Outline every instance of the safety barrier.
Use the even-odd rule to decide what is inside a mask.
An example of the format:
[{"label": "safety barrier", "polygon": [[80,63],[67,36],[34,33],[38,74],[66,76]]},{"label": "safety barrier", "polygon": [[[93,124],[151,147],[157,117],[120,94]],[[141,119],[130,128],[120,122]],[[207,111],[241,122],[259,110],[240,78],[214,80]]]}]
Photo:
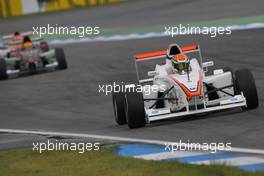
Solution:
[{"label": "safety barrier", "polygon": [[119,2],[124,0],[0,0],[0,17],[18,16],[28,14],[42,12],[55,11],[60,10],[64,10],[74,8],[89,6],[94,6],[113,3]]}]

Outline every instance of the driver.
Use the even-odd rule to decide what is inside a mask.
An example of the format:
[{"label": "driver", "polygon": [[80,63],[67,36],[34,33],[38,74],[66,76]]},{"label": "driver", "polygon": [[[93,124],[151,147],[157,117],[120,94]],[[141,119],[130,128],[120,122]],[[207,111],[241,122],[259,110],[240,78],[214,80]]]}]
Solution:
[{"label": "driver", "polygon": [[179,73],[184,73],[189,71],[189,58],[184,54],[180,53],[180,54],[173,55],[171,60],[172,66],[175,71]]},{"label": "driver", "polygon": [[25,36],[23,40],[22,47],[23,49],[30,50],[33,48],[33,43],[29,37],[27,36]]},{"label": "driver", "polygon": [[23,43],[23,49],[27,50],[31,50],[33,47],[33,46],[32,42],[27,42]]}]

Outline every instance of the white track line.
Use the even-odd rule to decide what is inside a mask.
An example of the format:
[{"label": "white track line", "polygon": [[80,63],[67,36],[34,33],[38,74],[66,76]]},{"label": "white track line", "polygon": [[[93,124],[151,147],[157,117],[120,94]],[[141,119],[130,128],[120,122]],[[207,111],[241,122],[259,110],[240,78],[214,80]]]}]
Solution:
[{"label": "white track line", "polygon": [[[169,141],[153,140],[146,139],[132,138],[122,137],[112,136],[100,135],[90,134],[74,133],[54,132],[42,131],[26,130],[6,129],[0,129],[0,133],[6,133],[25,134],[45,135],[52,136],[66,136],[70,137],[87,138],[91,138],[104,140],[108,140],[124,142],[132,142],[150,144],[164,145],[170,143],[181,145],[178,143]],[[264,150],[258,149],[254,149],[242,148],[232,147],[232,150],[226,152],[236,152],[243,153],[260,154],[264,155]]]},{"label": "white track line", "polygon": [[252,157],[233,157],[235,158],[219,159],[214,159],[203,161],[190,162],[193,164],[203,164],[207,165],[216,164],[222,164],[231,166],[235,166],[250,165],[264,163],[264,159],[260,158]]},{"label": "white track line", "polygon": [[174,152],[166,152],[150,154],[140,155],[132,156],[135,158],[147,160],[161,160],[177,158],[193,156],[204,155],[204,154],[208,154],[210,153],[196,152],[181,151],[178,151]]},{"label": "white track line", "polygon": [[[57,44],[61,45],[68,44],[85,43],[96,42],[118,41],[126,40],[141,39],[154,38],[159,37],[163,37],[170,36],[170,34],[166,34],[165,32],[148,32],[146,33],[135,33],[120,35],[103,36],[93,37],[89,37],[78,39],[69,39],[59,40],[61,39],[56,40],[52,40],[48,41],[50,45],[54,44],[57,45]],[[264,28],[264,23],[262,22],[258,22],[260,23],[250,23],[241,25],[237,25],[225,26],[226,27],[230,27],[231,29],[231,31],[244,30],[259,29]],[[193,33],[188,33],[186,34],[177,34],[180,35],[189,35]]]}]

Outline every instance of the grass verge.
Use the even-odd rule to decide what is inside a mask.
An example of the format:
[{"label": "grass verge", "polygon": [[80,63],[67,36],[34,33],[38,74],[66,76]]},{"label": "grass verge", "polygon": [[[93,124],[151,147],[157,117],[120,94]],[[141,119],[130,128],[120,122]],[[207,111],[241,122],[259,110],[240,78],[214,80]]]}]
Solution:
[{"label": "grass verge", "polygon": [[247,172],[234,168],[223,166],[201,166],[184,164],[173,161],[149,161],[123,157],[116,156],[114,152],[114,148],[103,148],[99,151],[87,152],[83,154],[79,154],[76,152],[62,151],[58,152],[52,151],[47,151],[41,154],[40,154],[29,149],[4,150],[0,152],[0,175],[11,176],[9,175],[28,176],[56,176],[60,175],[67,176],[97,176],[101,175],[114,176],[157,176],[161,175],[172,176],[189,176],[191,175],[200,176],[259,176],[264,175],[264,172]]}]

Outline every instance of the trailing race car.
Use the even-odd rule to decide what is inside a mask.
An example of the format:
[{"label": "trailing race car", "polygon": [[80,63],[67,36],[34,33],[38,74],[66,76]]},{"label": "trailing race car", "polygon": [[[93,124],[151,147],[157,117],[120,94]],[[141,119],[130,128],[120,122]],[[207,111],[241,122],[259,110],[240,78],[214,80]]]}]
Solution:
[{"label": "trailing race car", "polygon": [[[115,119],[119,125],[127,124],[131,128],[143,127],[148,123],[159,120],[183,116],[210,112],[234,108],[240,108],[244,110],[249,109],[253,109],[258,107],[258,95],[254,79],[251,73],[248,69],[241,69],[234,72],[231,68],[216,69],[209,73],[208,67],[215,65],[213,61],[203,63],[199,45],[180,47],[176,44],[171,44],[169,49],[152,53],[141,54],[135,55],[136,69],[139,84],[142,88],[138,92],[135,88],[138,84],[125,85],[125,91],[114,91],[112,94]],[[154,71],[148,71],[148,79],[141,79],[138,68],[138,63],[145,61],[152,61],[160,58],[166,62],[162,65],[157,64]]]},{"label": "trailing race car", "polygon": [[30,39],[34,44],[34,45],[39,47],[44,51],[48,51],[49,49],[48,43],[42,38],[37,36],[35,36],[34,37],[33,32],[25,32],[20,34],[19,32],[14,32],[14,34],[6,35],[2,37],[2,46],[0,46],[0,58],[9,57],[9,55],[21,49],[24,38],[25,37],[29,37]]},{"label": "trailing race car", "polygon": [[17,77],[21,75],[28,74],[32,74],[36,73],[40,71],[48,71],[58,69],[62,70],[67,68],[67,64],[64,52],[62,48],[58,48],[52,49],[42,47],[39,45],[34,45],[30,38],[28,36],[24,36],[22,41],[21,47],[11,52],[6,56],[4,58],[0,58],[0,79],[2,80],[7,79],[11,77]]}]

